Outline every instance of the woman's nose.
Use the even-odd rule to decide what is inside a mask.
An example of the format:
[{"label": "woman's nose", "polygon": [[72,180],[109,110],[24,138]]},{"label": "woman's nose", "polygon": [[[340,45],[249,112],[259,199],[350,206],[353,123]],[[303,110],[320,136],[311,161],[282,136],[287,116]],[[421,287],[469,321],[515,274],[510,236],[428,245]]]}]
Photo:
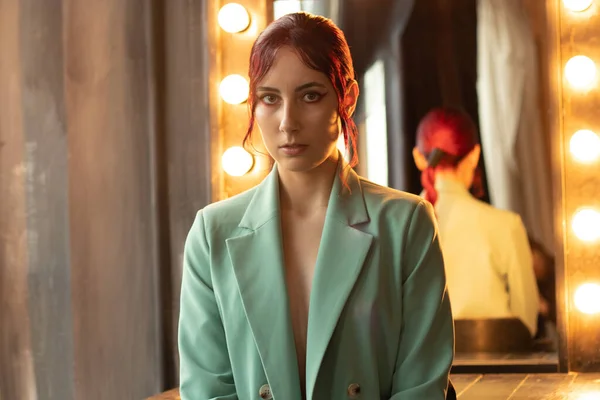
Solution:
[{"label": "woman's nose", "polygon": [[294,104],[283,104],[279,130],[283,133],[294,133],[298,131],[300,127],[299,115],[299,111]]}]

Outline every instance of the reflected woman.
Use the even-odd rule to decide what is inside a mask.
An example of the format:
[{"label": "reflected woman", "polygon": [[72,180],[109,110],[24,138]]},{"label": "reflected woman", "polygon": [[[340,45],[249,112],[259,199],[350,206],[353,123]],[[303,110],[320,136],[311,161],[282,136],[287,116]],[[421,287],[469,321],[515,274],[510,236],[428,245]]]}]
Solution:
[{"label": "reflected woman", "polygon": [[526,231],[519,215],[495,208],[477,199],[483,193],[479,166],[480,148],[475,125],[467,113],[449,107],[431,110],[418,125],[417,144],[413,151],[414,160],[421,173],[421,180],[424,190],[424,197],[433,204],[438,218],[441,244],[443,250],[454,319],[474,319],[515,317],[521,320],[533,337],[537,331],[538,293],[531,252]]},{"label": "reflected woman", "polygon": [[279,400],[364,398],[401,400],[445,399],[453,353],[453,322],[447,294],[444,269],[432,205],[416,196],[382,187],[360,178],[350,167],[356,163],[356,152],[348,165],[335,146],[341,133],[347,146],[354,148],[357,131],[352,119],[359,92],[347,43],[342,32],[329,20],[301,12],[280,17],[259,35],[250,53],[250,118],[245,144],[251,143],[254,123],[258,124],[265,147],[276,163],[262,183],[248,191],[199,210],[185,244],[179,330],[180,388],[182,400],[219,399],[275,399]]}]

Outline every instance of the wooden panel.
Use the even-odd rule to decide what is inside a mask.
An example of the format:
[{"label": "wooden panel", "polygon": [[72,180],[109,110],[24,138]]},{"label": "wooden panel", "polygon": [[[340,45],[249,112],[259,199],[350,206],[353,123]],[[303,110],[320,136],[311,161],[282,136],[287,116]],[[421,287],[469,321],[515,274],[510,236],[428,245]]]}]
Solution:
[{"label": "wooden panel", "polygon": [[204,0],[161,2],[156,12],[156,52],[155,57],[157,68],[157,117],[158,135],[156,168],[159,180],[158,191],[162,218],[160,223],[161,263],[162,322],[165,335],[165,383],[168,388],[176,385],[178,368],[177,331],[183,248],[185,240],[197,211],[211,202],[211,129],[219,129],[210,112],[209,95],[209,72],[215,49],[206,45],[209,35],[208,12],[213,6]]},{"label": "wooden panel", "polygon": [[75,382],[75,397],[79,399],[136,399],[145,397],[162,389],[161,364],[161,347],[158,311],[157,280],[158,264],[155,249],[155,207],[152,190],[154,186],[151,170],[153,134],[148,41],[149,3],[141,0],[89,2],[64,0],[65,81],[68,119],[70,214]]},{"label": "wooden panel", "polygon": [[[569,392],[580,395],[578,400],[593,400],[596,398],[600,397],[600,374],[596,373],[589,373],[587,374],[578,374],[572,377],[572,382],[569,386]],[[566,390],[561,391],[564,393]]]},{"label": "wooden panel", "polygon": [[207,8],[217,11],[212,1],[199,0],[169,3],[134,0],[87,3],[71,0],[50,0],[40,5],[35,1],[0,0],[0,104],[0,246],[0,300],[3,328],[0,332],[0,359],[11,371],[0,373],[0,399],[142,398],[176,383],[176,327],[182,245],[196,211],[211,200],[211,155],[210,130],[219,129],[208,117],[208,72],[212,48],[206,46]]},{"label": "wooden panel", "polygon": [[489,400],[507,400],[511,395],[523,382],[527,377],[527,375],[517,374],[512,375],[485,375],[473,385],[462,392],[457,392],[460,400],[480,400],[484,399]]},{"label": "wooden panel", "polygon": [[[565,239],[565,293],[568,332],[569,370],[580,372],[600,372],[600,314],[588,315],[581,312],[575,307],[574,296],[576,289],[582,284],[590,282],[600,282],[600,242],[586,243],[576,237],[571,227],[571,221],[577,210],[583,207],[592,207],[600,212],[600,177],[598,173],[600,166],[600,160],[587,164],[578,163],[568,151],[570,138],[578,129],[591,129],[600,135],[600,119],[598,109],[600,102],[600,86],[597,81],[587,91],[573,90],[564,80],[556,83],[562,85],[562,132],[561,137],[564,149],[562,162],[564,167],[564,206],[562,218],[566,226]],[[596,1],[590,9],[582,13],[570,12],[562,7],[558,7],[560,18],[560,50],[558,62],[561,67],[573,56],[583,54],[594,60],[596,65],[600,65],[600,53],[598,45],[598,28],[600,21],[600,7]]]},{"label": "wooden panel", "polygon": [[571,383],[575,376],[567,375],[547,374],[549,375],[529,375],[510,397],[511,400],[542,399],[558,399],[567,389],[571,388]]},{"label": "wooden panel", "polygon": [[178,389],[174,389],[151,397],[145,400],[180,400],[179,391]]},{"label": "wooden panel", "polygon": [[24,154],[26,173],[25,177],[27,226],[30,329],[38,395],[51,399],[68,399],[73,397],[73,346],[71,306],[68,213],[68,178],[67,163],[68,155],[64,106],[62,42],[56,39],[62,37],[62,13],[61,0],[51,0],[40,3],[35,0],[21,0],[20,27],[23,126],[25,141]]},{"label": "wooden panel", "polygon": [[465,392],[478,382],[482,377],[482,375],[474,374],[463,374],[461,375],[454,375],[451,377],[451,381],[455,389],[457,396],[459,396],[464,392]]},{"label": "wooden panel", "polygon": [[2,370],[0,374],[0,399],[15,399],[32,400],[36,399],[34,370],[30,344],[28,309],[27,297],[28,293],[27,280],[28,270],[25,203],[25,166],[23,158],[24,142],[21,107],[21,85],[19,38],[19,0],[0,0],[0,90],[0,258],[0,310],[1,315],[0,342],[0,363]]},{"label": "wooden panel", "polygon": [[561,3],[557,0],[546,0],[547,39],[545,51],[546,52],[548,83],[546,87],[548,91],[548,106],[546,116],[550,140],[551,158],[551,166],[554,214],[554,249],[556,289],[557,323],[559,362],[559,372],[568,372],[568,346],[567,341],[568,311],[566,297],[566,270],[565,249],[566,233],[564,225],[564,145],[562,129],[562,104],[561,91],[560,30],[560,11]]},{"label": "wooden panel", "polygon": [[[473,380],[473,376],[453,375],[452,380],[457,387],[458,400],[476,400],[539,400],[596,399],[600,390],[600,374],[551,374],[517,375],[508,374],[506,375],[483,375]],[[462,381],[469,383],[464,389],[459,386]]]}]

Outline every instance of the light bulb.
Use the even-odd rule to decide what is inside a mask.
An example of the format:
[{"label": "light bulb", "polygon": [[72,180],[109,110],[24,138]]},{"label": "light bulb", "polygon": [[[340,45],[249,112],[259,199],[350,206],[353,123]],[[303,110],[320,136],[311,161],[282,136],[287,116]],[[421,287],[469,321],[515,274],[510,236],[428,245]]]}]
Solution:
[{"label": "light bulb", "polygon": [[236,33],[244,31],[250,24],[250,16],[245,7],[237,3],[230,3],[223,6],[218,13],[218,23],[223,30],[229,33]]},{"label": "light bulb", "polygon": [[593,2],[593,0],[563,0],[563,3],[565,7],[571,11],[578,12],[584,11],[590,7]]},{"label": "light bulb", "polygon": [[585,392],[578,394],[576,399],[574,400],[600,400],[600,391],[585,391]]},{"label": "light bulb", "polygon": [[585,242],[593,242],[600,239],[600,212],[594,209],[588,208],[583,208],[575,213],[572,220],[572,228],[576,236],[581,240]]},{"label": "light bulb", "polygon": [[564,72],[567,80],[571,86],[577,89],[587,89],[592,86],[596,78],[596,66],[593,60],[588,57],[582,55],[578,55],[573,57],[566,63]]},{"label": "light bulb", "polygon": [[585,283],[578,287],[575,292],[574,297],[574,303],[576,308],[583,313],[588,314],[595,314],[600,313],[600,285],[595,283]]},{"label": "light bulb", "polygon": [[222,156],[222,167],[227,174],[238,177],[245,175],[253,166],[255,158],[243,148],[238,146],[234,146],[227,149]]},{"label": "light bulb", "polygon": [[240,104],[244,102],[248,99],[249,91],[249,83],[242,75],[233,74],[226,77],[222,80],[220,85],[219,90],[221,96],[224,101],[230,104]]},{"label": "light bulb", "polygon": [[570,151],[575,159],[583,163],[590,163],[600,159],[600,137],[592,131],[588,130],[579,130],[573,134],[570,140]]}]

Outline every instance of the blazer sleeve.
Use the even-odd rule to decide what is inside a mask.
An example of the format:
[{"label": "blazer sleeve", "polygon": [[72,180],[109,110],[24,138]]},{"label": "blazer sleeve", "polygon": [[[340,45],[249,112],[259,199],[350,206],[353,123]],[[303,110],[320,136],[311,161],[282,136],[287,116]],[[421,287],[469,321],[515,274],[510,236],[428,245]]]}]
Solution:
[{"label": "blazer sleeve", "polygon": [[393,381],[391,400],[444,400],[449,382],[449,375],[454,355],[454,325],[446,285],[445,269],[437,235],[437,227],[432,205],[422,200],[413,213],[406,237],[403,271],[402,299],[403,305],[402,328]]},{"label": "blazer sleeve", "polygon": [[236,390],[228,354],[224,329],[218,308],[212,285],[209,250],[209,245],[206,237],[203,213],[200,210],[186,240],[184,248],[184,258],[182,280],[178,339],[180,362],[180,395],[182,400],[210,399],[215,400],[237,400]]},{"label": "blazer sleeve", "polygon": [[533,267],[533,262],[531,250],[527,236],[526,230],[519,215],[515,215],[511,225],[511,231],[508,236],[510,243],[509,247],[504,249],[506,257],[508,289],[509,293],[509,306],[512,313],[522,321],[528,329],[533,337],[536,333],[537,329],[537,321],[539,309],[539,296],[537,284]]}]

